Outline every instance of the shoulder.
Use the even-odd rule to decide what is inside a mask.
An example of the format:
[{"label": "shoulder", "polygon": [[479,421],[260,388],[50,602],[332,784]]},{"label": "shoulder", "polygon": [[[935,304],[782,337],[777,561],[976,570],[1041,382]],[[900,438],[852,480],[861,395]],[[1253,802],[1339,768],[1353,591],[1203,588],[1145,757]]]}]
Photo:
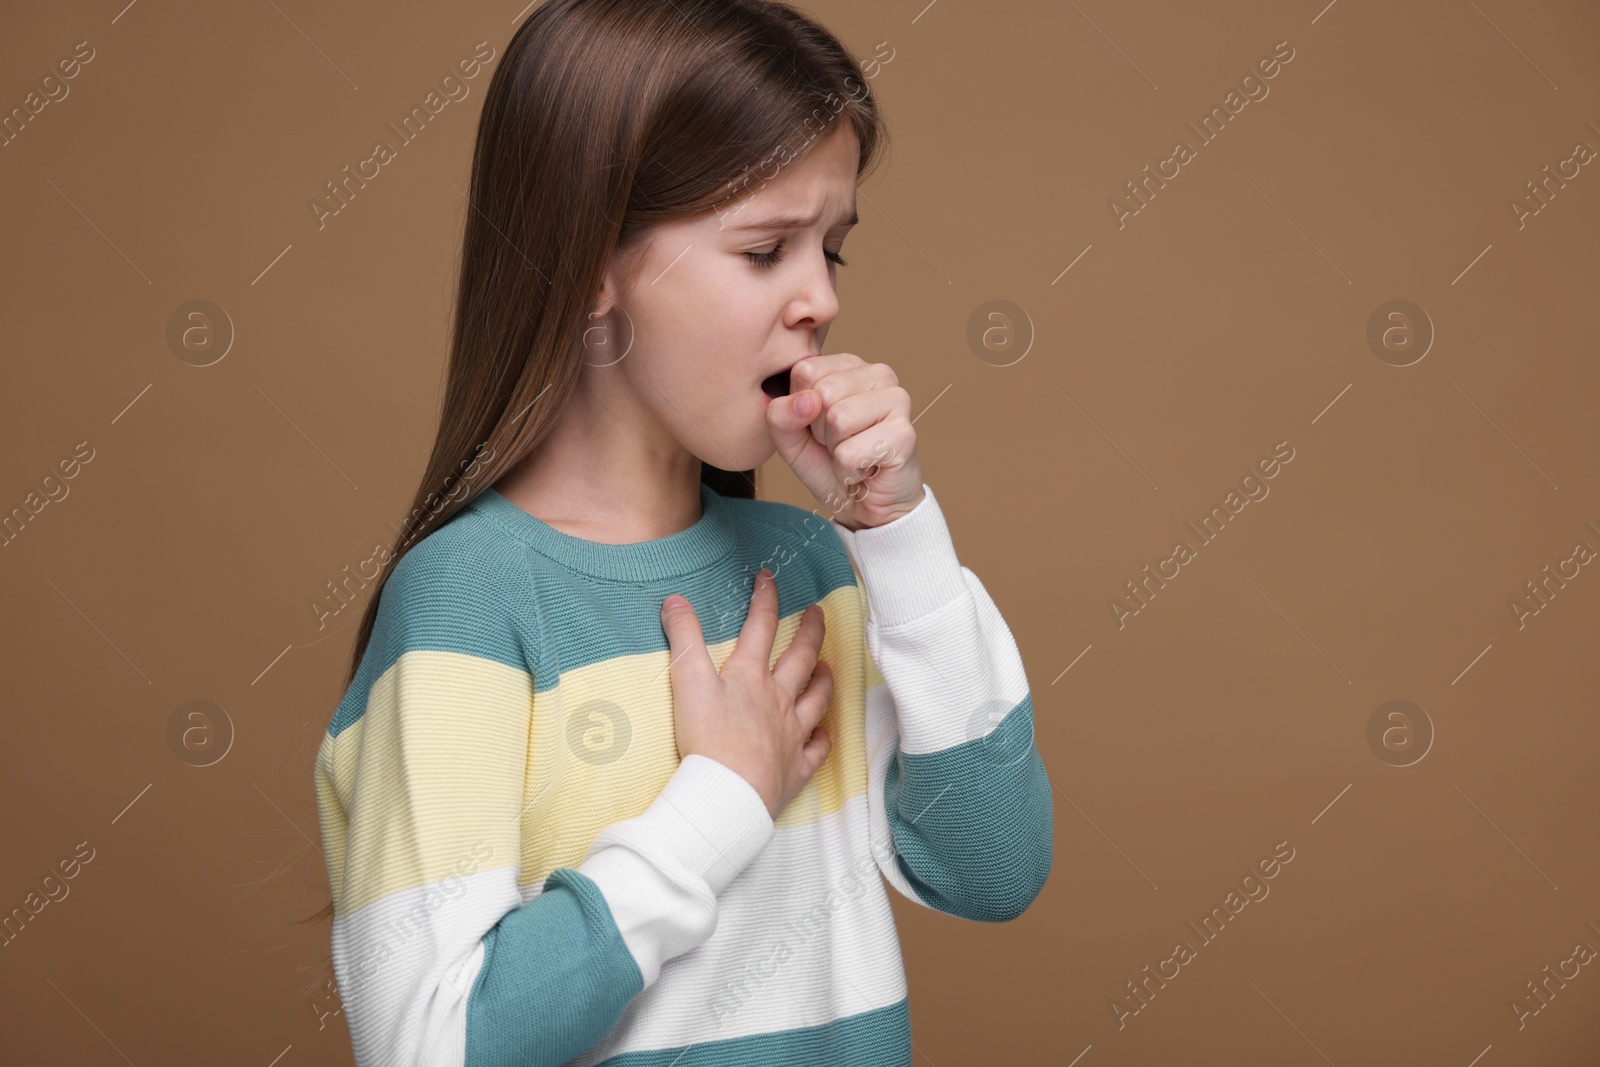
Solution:
[{"label": "shoulder", "polygon": [[[533,607],[528,553],[472,511],[462,511],[422,538],[400,557],[382,588],[371,643],[373,649],[390,663],[408,651],[423,649],[456,652],[520,666],[524,663],[521,635],[528,631],[527,619]],[[389,664],[377,663],[379,674]]]},{"label": "shoulder", "polygon": [[846,550],[835,529],[823,513],[779,501],[723,497],[743,532],[759,537],[777,535],[787,539],[804,538],[834,554],[844,554]]},{"label": "shoulder", "polygon": [[795,563],[814,575],[817,580],[813,595],[819,598],[836,588],[857,583],[857,577],[847,549],[827,515],[819,509],[808,509],[782,502],[725,497],[739,527],[741,536],[763,555],[762,563],[776,571],[781,566]]},{"label": "shoulder", "polygon": [[531,674],[528,615],[532,604],[528,564],[514,544],[471,512],[461,511],[414,543],[393,565],[380,589],[373,628],[357,671],[330,722],[329,735],[337,735],[364,716],[373,687],[403,659],[416,665],[405,684],[429,684],[427,678],[448,677],[453,687],[480,685],[486,690],[503,689],[506,668]]}]

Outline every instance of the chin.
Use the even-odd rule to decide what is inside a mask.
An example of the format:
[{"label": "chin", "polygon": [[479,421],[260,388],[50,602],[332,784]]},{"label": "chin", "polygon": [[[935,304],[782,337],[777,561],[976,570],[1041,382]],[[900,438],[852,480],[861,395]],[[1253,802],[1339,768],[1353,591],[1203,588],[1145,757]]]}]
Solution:
[{"label": "chin", "polygon": [[768,432],[763,428],[760,432],[760,436],[744,447],[728,451],[727,456],[717,452],[713,458],[704,461],[712,466],[722,468],[731,462],[736,470],[752,470],[759,467],[776,454],[777,449]]},{"label": "chin", "polygon": [[774,456],[777,452],[775,444],[769,439],[747,454],[748,460],[740,469],[746,470],[758,468]]}]

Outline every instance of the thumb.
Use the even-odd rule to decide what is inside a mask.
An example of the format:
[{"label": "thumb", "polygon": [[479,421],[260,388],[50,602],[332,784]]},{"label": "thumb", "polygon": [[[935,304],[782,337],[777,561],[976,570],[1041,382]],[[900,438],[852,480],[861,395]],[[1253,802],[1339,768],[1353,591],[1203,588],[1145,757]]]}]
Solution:
[{"label": "thumb", "polygon": [[820,500],[834,489],[831,453],[812,432],[811,425],[821,412],[821,396],[814,390],[803,390],[797,393],[774,399],[766,408],[767,421],[779,454],[808,489]]}]

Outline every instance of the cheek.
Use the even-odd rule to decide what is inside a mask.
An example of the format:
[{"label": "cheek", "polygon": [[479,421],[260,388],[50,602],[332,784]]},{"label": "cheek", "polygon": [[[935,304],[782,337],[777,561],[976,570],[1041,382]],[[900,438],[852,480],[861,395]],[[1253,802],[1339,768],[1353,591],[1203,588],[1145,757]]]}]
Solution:
[{"label": "cheek", "polygon": [[746,336],[757,321],[763,317],[763,310],[772,300],[758,278],[752,277],[759,268],[746,266],[721,273],[712,283],[710,303],[715,306],[721,332],[731,336]]},{"label": "cheek", "polygon": [[[710,262],[691,276],[687,271],[682,282],[653,305],[651,327],[665,339],[670,335],[670,372],[672,379],[691,387],[695,406],[708,413],[721,407],[746,407],[768,367],[784,359],[785,347],[780,344],[782,307],[775,286],[740,257],[729,255],[725,263]],[[689,264],[681,261],[675,270]]]},{"label": "cheek", "polygon": [[782,267],[761,268],[754,265],[742,254],[722,253],[696,276],[696,287],[702,295],[698,302],[704,306],[714,306],[731,323],[759,317],[761,307],[769,308],[775,298],[772,278]]},{"label": "cheek", "polygon": [[[708,366],[715,365],[718,373],[743,380],[781,359],[781,347],[774,343],[778,313],[769,294],[758,291],[755,287],[730,285],[718,297],[716,310],[699,320],[689,337],[703,339],[716,358],[707,360]],[[735,381],[725,382],[728,387],[735,387]]]}]

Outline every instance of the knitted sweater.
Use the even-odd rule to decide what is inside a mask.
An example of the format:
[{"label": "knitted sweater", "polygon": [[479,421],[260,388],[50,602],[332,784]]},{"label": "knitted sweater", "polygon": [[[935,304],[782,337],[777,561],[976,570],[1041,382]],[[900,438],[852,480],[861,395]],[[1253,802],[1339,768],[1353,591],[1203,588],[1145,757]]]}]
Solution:
[{"label": "knitted sweater", "polygon": [[[702,518],[678,534],[623,546],[591,542],[556,531],[489,487],[404,555],[382,589],[371,642],[319,748],[314,777],[333,902],[333,968],[359,1067],[596,1066],[910,1065],[910,1022],[903,962],[885,884],[916,903],[969,920],[1000,922],[1018,917],[1041,891],[1052,862],[1051,786],[1033,740],[1032,696],[1014,638],[976,575],[960,564],[932,489],[914,510],[882,526],[853,531],[790,504],[723,497],[701,484]],[[820,604],[827,624],[819,658],[830,665],[835,687],[823,722],[833,743],[826,761],[774,822],[755,788],[730,768],[700,753],[679,758],[661,601],[676,591],[691,602],[718,670],[735,647],[760,566],[775,572],[780,613],[771,662],[791,644],[806,606]]]}]

